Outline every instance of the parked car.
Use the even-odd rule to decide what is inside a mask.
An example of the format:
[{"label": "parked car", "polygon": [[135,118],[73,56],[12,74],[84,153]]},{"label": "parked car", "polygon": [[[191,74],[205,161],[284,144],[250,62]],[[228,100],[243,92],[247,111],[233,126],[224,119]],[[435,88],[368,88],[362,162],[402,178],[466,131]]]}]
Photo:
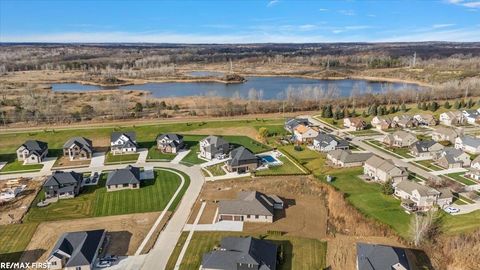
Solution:
[{"label": "parked car", "polygon": [[448,207],[447,207],[443,210],[446,212],[451,214],[452,213],[456,213],[460,212],[460,209],[450,206]]},{"label": "parked car", "polygon": [[109,267],[111,266],[111,262],[109,261],[99,260],[101,261],[97,262],[96,267],[99,268],[104,268]]}]

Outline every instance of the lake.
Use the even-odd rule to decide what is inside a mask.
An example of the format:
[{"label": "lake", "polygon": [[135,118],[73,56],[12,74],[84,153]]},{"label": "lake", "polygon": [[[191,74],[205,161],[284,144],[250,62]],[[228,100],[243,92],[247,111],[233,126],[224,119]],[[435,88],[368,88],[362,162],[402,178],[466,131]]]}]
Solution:
[{"label": "lake", "polygon": [[247,81],[243,83],[233,84],[227,84],[211,82],[180,82],[148,83],[140,85],[133,85],[114,87],[109,87],[90,85],[84,85],[76,83],[60,83],[52,84],[52,90],[60,92],[76,92],[118,89],[125,90],[141,90],[150,91],[154,97],[212,96],[247,98],[255,98],[269,100],[284,99],[291,97],[307,99],[315,98],[336,97],[341,97],[350,96],[354,88],[355,94],[372,93],[380,93],[392,90],[412,89],[417,90],[423,89],[418,84],[402,83],[378,82],[352,79],[332,80],[322,80],[292,77],[279,77],[246,77]]}]

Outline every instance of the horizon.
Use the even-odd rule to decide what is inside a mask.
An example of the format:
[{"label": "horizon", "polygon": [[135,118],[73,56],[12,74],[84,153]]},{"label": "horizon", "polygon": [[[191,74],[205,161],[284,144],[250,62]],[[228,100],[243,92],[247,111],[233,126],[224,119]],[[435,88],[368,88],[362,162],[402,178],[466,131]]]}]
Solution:
[{"label": "horizon", "polygon": [[0,43],[65,43],[96,44],[114,43],[147,44],[276,44],[353,43],[444,42],[480,42],[480,0],[446,0],[424,1],[417,0],[399,1],[294,1],[290,0],[228,1],[124,1],[120,2],[108,1],[92,2],[3,0],[0,4]]}]

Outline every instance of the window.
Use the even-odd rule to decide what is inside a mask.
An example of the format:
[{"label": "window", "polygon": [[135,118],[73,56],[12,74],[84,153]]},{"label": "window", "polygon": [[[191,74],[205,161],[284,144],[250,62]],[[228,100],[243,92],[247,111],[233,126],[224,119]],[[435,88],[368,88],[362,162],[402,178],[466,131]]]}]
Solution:
[{"label": "window", "polygon": [[76,270],[82,270],[82,267],[76,267]]},{"label": "window", "polygon": [[247,218],[251,218],[251,215],[247,215]]},{"label": "window", "polygon": [[134,189],[135,188],[137,187],[137,184],[134,184],[132,185]]},{"label": "window", "polygon": [[123,184],[123,187],[128,187],[130,185],[126,184]]},{"label": "window", "polygon": [[255,215],[255,219],[258,219],[259,217],[259,215]]},{"label": "window", "polygon": [[52,261],[50,264],[55,266],[56,264],[57,266],[57,262],[56,261]]}]

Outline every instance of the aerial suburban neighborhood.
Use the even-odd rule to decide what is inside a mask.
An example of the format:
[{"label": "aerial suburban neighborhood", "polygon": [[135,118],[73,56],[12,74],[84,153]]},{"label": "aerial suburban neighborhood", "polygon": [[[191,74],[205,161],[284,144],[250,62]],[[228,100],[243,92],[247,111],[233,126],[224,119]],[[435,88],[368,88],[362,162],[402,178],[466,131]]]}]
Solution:
[{"label": "aerial suburban neighborhood", "polygon": [[351,1],[273,0],[238,1],[214,0],[116,1],[0,0],[0,270],[101,270],[480,270],[480,0]]}]

